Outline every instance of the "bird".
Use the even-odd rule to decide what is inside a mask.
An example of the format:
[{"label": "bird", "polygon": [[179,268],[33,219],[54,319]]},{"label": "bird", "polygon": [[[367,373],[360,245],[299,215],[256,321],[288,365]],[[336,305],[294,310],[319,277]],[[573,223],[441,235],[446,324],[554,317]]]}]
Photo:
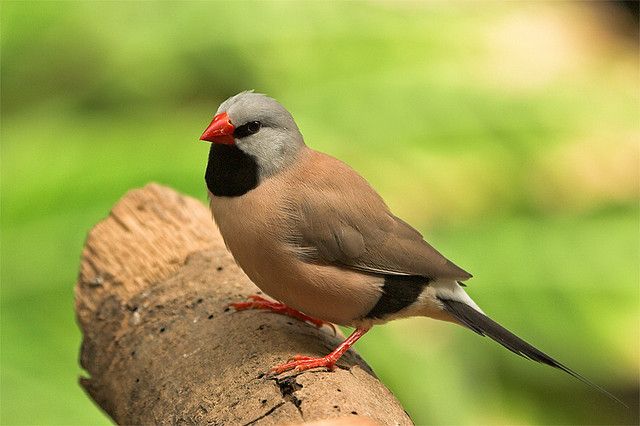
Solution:
[{"label": "bird", "polygon": [[374,326],[405,317],[428,317],[461,325],[482,336],[486,336],[520,356],[562,370],[619,402],[615,396],[517,336],[487,316],[463,288],[472,275],[448,259],[428,243],[420,232],[392,213],[382,198],[361,175],[342,161],[308,147],[291,113],[275,99],[252,91],[244,91],[223,101],[200,139],[211,143],[205,174],[212,215],[227,247],[242,270],[271,300],[253,294],[248,300],[231,304],[236,310],[265,309],[294,317],[319,327],[325,324],[336,324],[355,328],[354,332],[333,351],[324,357],[295,356],[270,370],[274,374],[318,368],[335,369],[337,361],[351,346]]}]

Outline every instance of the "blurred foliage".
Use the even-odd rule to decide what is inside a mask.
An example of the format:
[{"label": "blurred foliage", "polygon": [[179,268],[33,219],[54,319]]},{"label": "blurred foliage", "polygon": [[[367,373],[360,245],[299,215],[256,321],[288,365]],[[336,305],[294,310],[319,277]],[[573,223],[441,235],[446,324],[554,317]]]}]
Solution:
[{"label": "blurred foliage", "polygon": [[469,284],[469,292],[494,318],[624,399],[632,408],[625,410],[571,378],[523,360],[461,328],[424,319],[403,320],[375,329],[357,347],[420,424],[638,424],[639,179],[638,48],[634,22],[610,4],[581,3],[205,2],[2,2],[1,31],[2,142],[1,147],[1,424],[104,424],[109,423],[77,386],[79,334],[73,318],[73,290],[81,247],[86,233],[127,190],[157,180],[204,200],[203,172],[208,146],[196,141],[220,101],[241,90],[253,88],[277,98],[292,111],[309,144],[349,162],[372,182],[397,214],[419,227],[433,244],[476,276]]}]

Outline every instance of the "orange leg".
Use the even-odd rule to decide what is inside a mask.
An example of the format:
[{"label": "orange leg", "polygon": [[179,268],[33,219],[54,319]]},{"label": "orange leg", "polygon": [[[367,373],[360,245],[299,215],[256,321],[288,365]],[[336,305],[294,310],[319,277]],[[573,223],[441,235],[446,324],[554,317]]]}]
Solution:
[{"label": "orange leg", "polygon": [[316,358],[299,355],[294,356],[291,361],[273,368],[270,371],[276,374],[279,374],[289,370],[303,371],[314,368],[322,367],[334,371],[336,363],[345,352],[361,337],[370,329],[368,328],[357,328],[350,336],[333,351],[329,354],[320,358]]},{"label": "orange leg", "polygon": [[289,307],[282,303],[272,301],[257,295],[249,295],[248,297],[252,301],[231,303],[230,306],[238,311],[252,309],[262,309],[289,316],[314,325],[318,328],[320,328],[324,325],[331,327],[335,336],[336,332],[335,326],[332,323],[311,317],[301,312]]}]

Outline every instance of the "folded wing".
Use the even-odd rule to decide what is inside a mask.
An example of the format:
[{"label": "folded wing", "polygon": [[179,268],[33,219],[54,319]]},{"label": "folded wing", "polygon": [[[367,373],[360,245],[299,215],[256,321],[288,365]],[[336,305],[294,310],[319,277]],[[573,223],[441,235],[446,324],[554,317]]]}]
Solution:
[{"label": "folded wing", "polygon": [[[288,236],[289,242],[305,261],[324,264],[335,264],[372,273],[391,275],[401,275],[422,276],[430,279],[447,278],[461,281],[469,279],[471,275],[447,259],[423,239],[422,235],[408,224],[392,214],[382,199],[363,178],[345,164],[323,154],[319,161],[324,164],[314,168],[318,174],[313,180],[306,179],[304,190],[294,191],[289,206],[292,227]],[[330,178],[326,174],[348,174],[340,179]],[[305,198],[297,197],[298,193],[305,193]]]}]

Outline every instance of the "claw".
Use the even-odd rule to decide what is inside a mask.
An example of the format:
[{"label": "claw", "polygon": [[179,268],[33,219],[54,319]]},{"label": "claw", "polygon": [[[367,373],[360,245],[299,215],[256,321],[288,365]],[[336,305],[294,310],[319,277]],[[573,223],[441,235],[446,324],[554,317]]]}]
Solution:
[{"label": "claw", "polygon": [[273,367],[270,371],[270,373],[277,375],[290,370],[303,371],[315,368],[326,368],[331,371],[335,370],[336,366],[336,363],[345,352],[361,337],[370,329],[363,327],[357,329],[343,342],[333,351],[329,354],[320,358],[316,358],[303,355],[295,355],[286,363]]},{"label": "claw", "polygon": [[328,325],[336,336],[337,332],[335,327],[332,323],[311,317],[301,312],[287,306],[280,302],[275,302],[258,295],[249,295],[247,298],[251,300],[246,302],[238,302],[230,303],[227,307],[233,307],[236,311],[240,311],[250,309],[263,309],[289,316],[311,324],[321,329],[323,325]]},{"label": "claw", "polygon": [[[336,363],[345,352],[363,335],[370,329],[367,327],[359,327],[343,342],[331,353],[321,358],[317,358],[301,355],[295,355],[286,363],[277,366],[271,369],[270,373],[277,375],[290,370],[303,371],[315,368],[326,368],[331,371],[335,370]],[[227,305],[234,308],[238,311],[249,309],[263,309],[289,316],[314,325],[319,328],[326,324],[331,327],[335,336],[337,333],[336,328],[332,323],[311,317],[280,302],[271,301],[258,295],[250,295],[247,302],[235,302]]]},{"label": "claw", "polygon": [[309,360],[316,359],[316,358],[308,356],[300,355],[295,355],[288,360],[289,361],[296,361]]},{"label": "claw", "polygon": [[294,370],[298,372],[304,371],[315,368],[326,368],[332,371],[337,367],[335,366],[336,360],[330,355],[319,358],[307,357],[309,356],[295,355],[293,360],[272,368],[270,372],[278,374],[291,370]]}]

